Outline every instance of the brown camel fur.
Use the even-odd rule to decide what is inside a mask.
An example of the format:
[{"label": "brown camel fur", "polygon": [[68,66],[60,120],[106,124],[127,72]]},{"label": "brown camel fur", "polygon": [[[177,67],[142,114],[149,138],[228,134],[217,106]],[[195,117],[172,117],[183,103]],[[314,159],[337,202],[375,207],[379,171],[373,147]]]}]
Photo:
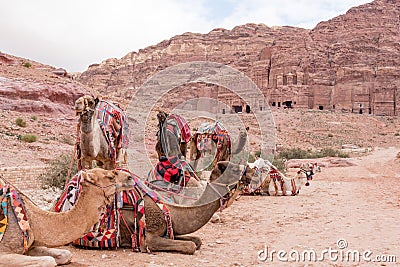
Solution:
[{"label": "brown camel fur", "polygon": [[[116,150],[116,165],[113,159],[110,158],[110,147],[97,119],[97,114],[99,111],[95,108],[100,100],[98,98],[94,99],[92,96],[86,95],[76,99],[75,106],[76,115],[80,116],[79,125],[80,123],[79,130],[80,141],[79,146],[80,148],[82,168],[87,169],[92,168],[92,161],[96,161],[97,166],[109,170],[111,170],[121,165],[126,162],[126,149],[120,147],[118,143],[118,138],[114,137],[114,147]],[[117,123],[113,119],[113,127],[118,133],[122,126]]]},{"label": "brown camel fur", "polygon": [[[112,199],[115,193],[124,190],[130,189],[133,185],[133,180],[129,173],[118,171],[113,171],[96,168],[82,173],[83,178],[81,195],[76,205],[70,211],[59,213],[43,210],[36,206],[27,196],[20,192],[20,196],[24,203],[30,226],[28,233],[30,237],[26,255],[21,255],[23,252],[23,237],[20,229],[12,212],[9,212],[9,223],[3,238],[0,244],[0,266],[16,267],[21,266],[35,266],[40,267],[55,266],[58,264],[66,264],[70,262],[72,255],[68,250],[55,249],[46,247],[55,247],[67,244],[80,237],[96,223],[99,219],[101,212]],[[10,204],[8,201],[8,210],[10,210]]]},{"label": "brown camel fur", "polygon": [[157,115],[158,123],[157,142],[155,148],[159,158],[162,156],[166,156],[164,149],[166,149],[169,156],[182,156],[186,158],[187,148],[187,144],[181,137],[181,133],[177,135],[166,129],[168,124],[169,124],[175,127],[179,127],[176,125],[176,121],[167,119],[169,115],[161,110]]},{"label": "brown camel fur", "polygon": [[[245,130],[240,130],[237,142],[231,148],[228,141],[227,137],[222,138],[221,137],[219,141],[218,138],[212,138],[212,139],[216,146],[220,146],[218,147],[219,153],[215,157],[211,165],[213,169],[219,161],[229,161],[233,155],[240,153],[243,148],[246,144],[247,140],[247,134]],[[202,133],[196,133],[191,137],[190,146],[190,160],[193,161],[193,166],[195,170],[197,169],[198,161],[201,157],[201,153],[198,149],[198,135]],[[245,129],[248,130],[248,128]],[[217,133],[214,134],[217,135]]]},{"label": "brown camel fur", "polygon": [[[223,206],[226,207],[230,205],[240,191],[242,186],[250,179],[253,174],[251,171],[247,172],[243,172],[244,166],[226,162],[222,162],[215,167],[211,174],[211,179],[215,182],[207,185],[203,194],[195,203],[186,206],[177,204],[165,203],[170,213],[175,240],[164,238],[167,228],[163,213],[154,201],[148,196],[144,196],[145,209],[146,231],[145,241],[147,246],[150,251],[171,251],[186,254],[194,254],[195,250],[200,248],[201,244],[201,238],[185,235],[195,232],[207,223],[215,212],[221,208],[221,201],[225,201]],[[121,246],[131,246],[131,236],[125,225],[121,224]],[[123,210],[123,216],[127,221],[131,228],[134,224],[134,219],[131,211],[127,211]]]}]

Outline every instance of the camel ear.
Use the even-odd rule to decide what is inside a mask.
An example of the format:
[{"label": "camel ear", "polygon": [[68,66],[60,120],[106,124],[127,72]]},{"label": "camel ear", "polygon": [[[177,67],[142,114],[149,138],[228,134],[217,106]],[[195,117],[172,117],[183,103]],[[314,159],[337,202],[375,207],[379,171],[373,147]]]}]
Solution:
[{"label": "camel ear", "polygon": [[96,104],[95,100],[92,96],[86,95],[84,97],[85,106],[90,108],[93,109],[95,108]]},{"label": "camel ear", "polygon": [[89,181],[87,182],[94,183],[95,185],[96,181],[93,176],[92,174],[86,172],[82,172],[82,175],[84,179],[84,181]]},{"label": "camel ear", "polygon": [[94,101],[95,105],[96,107],[99,102],[100,102],[100,98],[98,97],[96,97]]}]

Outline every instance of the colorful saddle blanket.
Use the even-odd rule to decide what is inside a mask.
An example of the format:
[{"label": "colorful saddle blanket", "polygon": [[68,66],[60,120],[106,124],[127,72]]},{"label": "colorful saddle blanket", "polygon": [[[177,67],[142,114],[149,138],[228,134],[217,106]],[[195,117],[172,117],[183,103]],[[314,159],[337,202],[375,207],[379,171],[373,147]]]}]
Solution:
[{"label": "colorful saddle blanket", "polygon": [[175,114],[170,114],[167,119],[167,121],[171,119],[176,121],[180,131],[180,135],[182,142],[188,143],[190,140],[191,136],[190,127],[189,127],[187,122],[186,121],[182,116]]},{"label": "colorful saddle blanket", "polygon": [[[167,237],[173,239],[172,222],[167,208],[159,196],[146,186],[141,179],[132,173],[130,173],[134,180],[134,186],[132,190],[126,191],[116,194],[113,203],[107,206],[105,211],[100,217],[99,222],[94,225],[84,236],[74,241],[73,244],[84,247],[105,248],[113,248],[120,247],[120,225],[125,220],[122,216],[121,209],[126,206],[133,207],[132,211],[132,215],[135,219],[136,223],[133,227],[131,236],[132,240],[132,250],[146,252],[147,250],[145,243],[145,230],[146,226],[145,221],[144,196],[147,195],[159,206],[163,213],[167,226]],[[78,199],[83,187],[81,187],[82,177],[80,171],[66,186],[64,191],[54,208],[56,212],[66,211],[72,208]],[[128,170],[122,169],[118,169],[124,171],[129,172]]]},{"label": "colorful saddle blanket", "polygon": [[200,151],[211,151],[211,140],[215,142],[217,149],[217,153],[216,157],[219,157],[219,155],[224,143],[227,143],[228,154],[230,153],[231,145],[230,133],[226,129],[226,128],[218,121],[213,124],[206,122],[201,124],[199,128],[196,133],[197,133],[197,149]]},{"label": "colorful saddle blanket", "polygon": [[19,226],[23,234],[23,238],[24,252],[27,252],[28,246],[30,239],[28,232],[30,230],[30,226],[26,215],[26,211],[22,200],[19,196],[18,192],[12,185],[7,183],[0,178],[0,201],[1,205],[0,210],[0,243],[2,240],[8,225],[9,221],[9,212],[13,212]]},{"label": "colorful saddle blanket", "polygon": [[127,118],[122,109],[113,103],[107,101],[101,100],[98,104],[96,108],[98,112],[97,119],[104,134],[110,147],[110,157],[115,163],[116,157],[116,150],[123,148],[128,148],[129,144],[129,126]]}]

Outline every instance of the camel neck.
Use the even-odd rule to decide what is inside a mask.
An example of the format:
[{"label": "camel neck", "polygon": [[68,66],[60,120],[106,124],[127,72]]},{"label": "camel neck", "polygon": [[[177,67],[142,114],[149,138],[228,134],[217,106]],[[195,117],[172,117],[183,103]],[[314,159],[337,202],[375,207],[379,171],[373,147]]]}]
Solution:
[{"label": "camel neck", "polygon": [[214,213],[219,209],[220,205],[220,201],[219,199],[212,202],[203,205],[197,206],[183,206],[167,205],[168,208],[171,215],[172,223],[175,236],[176,235],[183,235],[192,233],[198,230],[206,224],[211,218]]},{"label": "camel neck", "polygon": [[82,120],[80,121],[81,127],[80,125],[81,131],[82,133],[89,134],[92,132],[93,132],[94,128],[94,122],[95,120],[93,118],[94,115],[91,116],[93,117],[89,120],[84,122]]},{"label": "camel neck", "polygon": [[103,190],[90,185],[83,185],[82,191],[77,203],[73,207],[71,210],[62,213],[47,211],[41,209],[25,196],[22,197],[25,204],[29,221],[35,240],[35,245],[42,245],[50,247],[59,246],[67,244],[78,238],[82,237],[84,233],[92,227],[99,219],[100,214],[99,212],[100,208],[105,206],[105,199],[103,196]]}]

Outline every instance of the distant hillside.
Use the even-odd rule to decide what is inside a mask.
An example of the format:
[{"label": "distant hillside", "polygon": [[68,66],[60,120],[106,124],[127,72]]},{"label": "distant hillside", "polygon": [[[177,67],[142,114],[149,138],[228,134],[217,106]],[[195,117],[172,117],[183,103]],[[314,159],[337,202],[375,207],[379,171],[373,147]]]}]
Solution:
[{"label": "distant hillside", "polygon": [[400,1],[392,0],[377,0],[371,3],[352,8],[347,13],[325,22],[320,22],[314,29],[310,30],[293,27],[268,27],[262,24],[248,24],[236,27],[231,30],[215,29],[207,34],[186,33],[161,42],[155,45],[128,54],[120,59],[108,59],[98,64],[93,64],[79,77],[79,81],[98,93],[110,96],[123,103],[132,96],[140,85],[153,74],[168,67],[179,63],[197,60],[213,61],[229,65],[243,72],[256,83],[268,99],[271,106],[283,106],[327,110],[342,110],[346,112],[397,115],[400,111],[398,87],[400,87]]},{"label": "distant hillside", "polygon": [[73,106],[75,99],[86,92],[85,86],[76,81],[62,69],[57,69],[53,67],[29,60],[2,53],[0,51],[0,101],[2,104],[1,109],[6,110],[47,114],[51,113],[50,117],[61,113],[68,114],[72,114]]}]

